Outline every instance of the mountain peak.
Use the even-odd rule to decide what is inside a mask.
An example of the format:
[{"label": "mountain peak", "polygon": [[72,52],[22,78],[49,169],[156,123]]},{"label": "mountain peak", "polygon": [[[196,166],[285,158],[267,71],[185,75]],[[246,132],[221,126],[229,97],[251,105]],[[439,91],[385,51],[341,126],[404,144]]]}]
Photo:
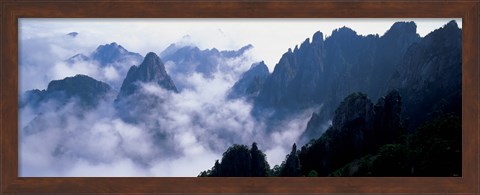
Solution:
[{"label": "mountain peak", "polygon": [[453,20],[449,21],[446,25],[445,23],[444,28],[453,28],[458,29],[459,28],[457,23],[456,20]]},{"label": "mountain peak", "polygon": [[237,99],[235,98],[245,97],[249,100],[257,96],[266,80],[270,74],[268,68],[264,62],[265,61],[261,61],[251,65],[250,69],[242,74],[241,77],[234,85],[231,89],[227,97],[231,99]]},{"label": "mountain peak", "polygon": [[249,69],[250,70],[256,68],[260,68],[265,69],[266,67],[268,73],[268,68],[263,60],[262,61],[255,63],[253,63]]},{"label": "mountain peak", "polygon": [[315,32],[312,38],[312,43],[316,43],[324,41],[323,40],[323,33],[319,31],[318,31],[316,32]]},{"label": "mountain peak", "polygon": [[333,30],[331,34],[331,37],[338,36],[357,36],[357,32],[348,27],[344,26],[343,27]]},{"label": "mountain peak", "polygon": [[95,79],[85,75],[78,74],[72,77],[67,77],[61,80],[54,80],[49,83],[47,89],[45,93],[50,98],[54,98],[58,99],[61,98],[57,95],[61,94],[64,98],[79,97],[81,102],[86,105],[96,105],[100,98],[104,98],[112,89],[109,85],[100,81],[95,80]]},{"label": "mountain peak", "polygon": [[158,55],[157,56],[154,52],[151,52],[147,53],[147,54],[144,59],[144,62],[141,64],[144,64],[149,63],[147,64],[153,63],[157,63],[161,61]]},{"label": "mountain peak", "polygon": [[95,51],[91,54],[91,58],[100,62],[100,64],[104,65],[113,63],[118,61],[122,61],[122,59],[126,59],[130,58],[138,60],[142,58],[141,54],[130,52],[120,45],[115,42],[111,42],[113,43],[98,46]]},{"label": "mountain peak", "polygon": [[89,57],[82,54],[77,54],[73,56],[66,60],[68,63],[72,64],[76,62],[78,62],[87,61],[91,59]]},{"label": "mountain peak", "polygon": [[416,34],[417,32],[417,27],[415,23],[416,22],[411,21],[409,22],[395,22],[391,27],[384,35],[385,36],[395,36],[399,34]]},{"label": "mountain peak", "polygon": [[138,82],[145,83],[155,83],[165,89],[175,91],[173,92],[178,92],[177,88],[170,77],[167,73],[164,65],[160,58],[153,52],[149,52],[145,57],[142,63],[138,66],[132,66],[128,72],[127,75],[122,84],[119,95],[118,94],[119,98],[133,94],[139,89]]}]

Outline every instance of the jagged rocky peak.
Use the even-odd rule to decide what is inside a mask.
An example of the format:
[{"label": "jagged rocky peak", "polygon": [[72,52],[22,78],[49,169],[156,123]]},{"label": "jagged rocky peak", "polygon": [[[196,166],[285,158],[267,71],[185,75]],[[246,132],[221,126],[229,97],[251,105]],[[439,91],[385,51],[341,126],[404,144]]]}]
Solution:
[{"label": "jagged rocky peak", "polygon": [[340,105],[335,112],[332,122],[333,128],[338,129],[343,129],[346,127],[353,125],[365,125],[369,128],[372,128],[374,115],[374,108],[373,104],[366,94],[360,93],[353,93],[344,99],[344,100]]},{"label": "jagged rocky peak", "polygon": [[164,63],[160,60],[159,56],[157,56],[154,52],[150,52],[145,56],[144,60],[140,66],[149,66],[160,65]]},{"label": "jagged rocky peak", "polygon": [[177,93],[178,91],[173,81],[166,71],[162,61],[154,52],[149,52],[145,57],[142,63],[138,66],[132,66],[128,72],[126,77],[123,82],[114,104],[119,116],[124,120],[130,122],[139,122],[145,118],[150,116],[154,113],[158,112],[157,108],[158,104],[164,102],[169,96],[155,95],[143,90],[142,88],[145,84],[157,86],[173,93]]},{"label": "jagged rocky peak", "polygon": [[[404,101],[404,108],[403,112],[409,119],[406,124],[408,131],[412,131],[421,124],[422,121],[427,119],[433,115],[436,105],[444,104],[440,102],[448,102],[452,107],[451,112],[457,112],[454,105],[461,105],[462,73],[462,33],[455,21],[451,21],[444,26],[431,32],[418,42],[409,47],[399,65],[387,84],[391,88],[399,89]],[[458,109],[459,114],[461,109]]]},{"label": "jagged rocky peak", "polygon": [[412,21],[408,22],[395,22],[391,27],[385,34],[385,36],[390,35],[397,35],[402,33],[413,34],[411,33],[416,34],[417,32],[417,25]]},{"label": "jagged rocky peak", "polygon": [[399,48],[401,52],[404,52],[411,44],[416,42],[420,39],[420,35],[417,32],[417,28],[416,24],[412,21],[408,22],[398,22],[394,23],[390,29],[381,37],[383,42],[386,46],[391,45],[393,46],[390,47],[394,47],[393,45],[395,45]]},{"label": "jagged rocky peak", "polygon": [[256,63],[252,64],[248,71],[252,71],[258,73],[264,74],[268,74],[269,72],[269,70],[267,66],[264,62],[265,61],[263,61]]},{"label": "jagged rocky peak", "polygon": [[357,32],[348,27],[344,26],[343,27],[336,29],[332,31],[331,36],[332,38],[337,36],[344,37],[352,37],[357,36]]},{"label": "jagged rocky peak", "polygon": [[448,22],[444,27],[445,28],[454,28],[458,29],[459,28],[457,23],[456,20],[452,20]]},{"label": "jagged rocky peak", "polygon": [[98,46],[95,52],[97,53],[110,52],[110,51],[115,52],[117,52],[124,53],[128,51],[120,45],[115,42],[111,42],[113,43]]},{"label": "jagged rocky peak", "polygon": [[132,59],[140,61],[142,57],[140,54],[136,53],[130,52],[120,45],[115,42],[111,42],[113,43],[98,46],[95,51],[91,54],[91,58],[98,61],[99,63],[103,65],[113,63],[119,61],[124,60],[127,58],[132,58]]},{"label": "jagged rocky peak", "polygon": [[174,83],[170,77],[167,73],[164,65],[160,58],[153,52],[149,52],[145,57],[142,63],[138,66],[132,66],[128,72],[127,75],[122,84],[119,95],[119,98],[123,96],[127,96],[135,93],[139,87],[139,83],[155,83],[162,88],[176,92],[178,91]]},{"label": "jagged rocky peak", "polygon": [[322,32],[318,31],[315,33],[314,34],[312,38],[312,43],[314,44],[319,43],[324,41],[323,36],[324,36]]},{"label": "jagged rocky peak", "polygon": [[[400,134],[401,128],[400,114],[401,100],[398,91],[393,91],[388,93],[385,97],[380,98],[375,106],[365,94],[361,93],[354,93],[346,97],[337,109],[333,118],[331,127],[317,139],[302,147],[302,149],[299,155],[301,161],[306,163],[302,164],[302,171],[305,175],[311,170],[316,170],[321,175],[327,175],[333,171],[343,166],[347,163],[357,158],[378,150],[379,147],[388,143],[394,143]],[[314,114],[311,121],[315,123],[315,118],[320,118]]]},{"label": "jagged rocky peak", "polygon": [[242,74],[240,78],[234,85],[227,96],[228,98],[232,99],[244,97],[248,100],[257,96],[264,84],[269,75],[269,69],[263,61],[256,63],[252,64],[249,70]]}]

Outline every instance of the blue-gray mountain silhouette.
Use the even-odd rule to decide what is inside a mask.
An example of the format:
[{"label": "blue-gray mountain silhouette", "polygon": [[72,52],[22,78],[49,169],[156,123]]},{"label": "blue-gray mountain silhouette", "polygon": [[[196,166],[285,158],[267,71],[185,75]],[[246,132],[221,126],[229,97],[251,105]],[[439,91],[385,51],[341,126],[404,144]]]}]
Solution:
[{"label": "blue-gray mountain silhouette", "polygon": [[[226,51],[219,51],[217,48],[201,50],[197,47],[193,46],[181,46],[174,44],[172,44],[162,52],[160,54],[161,59],[165,62],[170,75],[171,75],[180,91],[184,88],[188,87],[188,84],[184,82],[183,78],[197,72],[206,78],[212,78],[214,73],[220,71],[227,73],[232,71],[232,67],[225,64],[223,64],[225,59],[233,59],[242,56],[245,52],[253,47],[251,44],[243,47],[238,50]],[[173,64],[169,64],[169,62],[173,62]]]},{"label": "blue-gray mountain silhouette", "polygon": [[97,61],[102,65],[112,64],[112,63],[125,61],[130,60],[137,61],[135,62],[140,62],[143,58],[140,54],[128,51],[120,45],[119,45],[115,42],[111,42],[113,43],[98,46],[96,50],[91,54],[91,58]]},{"label": "blue-gray mountain silhouette", "polygon": [[230,90],[227,96],[228,98],[233,99],[244,97],[249,100],[257,96],[259,92],[262,88],[265,81],[270,74],[268,68],[262,60],[261,62],[252,64],[249,70],[242,74],[240,78],[233,86]]},{"label": "blue-gray mountain silhouette", "polygon": [[[404,97],[403,103],[402,114],[406,121],[405,127],[408,131],[412,131],[418,127],[423,121],[437,117],[440,113],[453,112],[461,116],[461,29],[459,29],[455,21],[451,21],[443,27],[436,30],[430,33],[424,37],[412,42],[408,45],[394,37],[402,37],[405,39],[410,39],[405,34],[411,34],[414,30],[414,23],[396,23],[382,38],[382,48],[387,48],[392,45],[396,45],[400,48],[405,50],[401,56],[394,54],[398,51],[385,49],[382,55],[378,56],[377,60],[381,64],[396,64],[391,66],[382,66],[378,69],[374,69],[370,75],[357,76],[357,79],[370,80],[376,80],[372,86],[378,87],[378,89],[373,88],[361,90],[358,87],[357,90],[367,92],[369,96],[376,97],[376,93],[393,89],[398,89],[402,97]],[[318,137],[322,132],[325,123],[331,116],[332,110],[332,106],[337,104],[334,97],[329,100],[325,101],[324,106],[317,117],[312,117],[301,139],[305,141],[314,137]],[[351,85],[347,85],[343,87],[336,85],[335,88],[344,88],[349,89]],[[348,77],[342,76],[339,80],[348,80]],[[339,92],[330,94],[332,97]],[[389,59],[393,62],[388,63]]]},{"label": "blue-gray mountain silhouette", "polygon": [[173,91],[178,93],[178,91],[173,81],[167,73],[165,69],[164,65],[160,58],[154,53],[150,51],[146,56],[142,63],[138,66],[132,66],[128,72],[123,82],[119,93],[117,98],[122,98],[134,94],[140,88],[139,84],[144,83],[153,83],[165,89]]},{"label": "blue-gray mountain silhouette", "polygon": [[443,27],[436,30],[428,34],[418,42],[411,45],[406,53],[400,62],[388,83],[388,87],[399,89],[400,93],[404,99],[405,104],[404,113],[408,120],[408,129],[411,130],[415,128],[424,121],[435,118],[438,113],[454,113],[461,117],[462,81],[462,32],[455,21],[451,21]]},{"label": "blue-gray mountain silhouette", "polygon": [[98,105],[99,101],[104,100],[112,95],[114,92],[109,85],[85,75],[78,75],[71,77],[67,77],[61,80],[54,80],[49,83],[46,90],[40,90],[36,89],[28,91],[20,98],[20,108],[26,106],[30,106],[35,109],[43,103],[50,102],[59,106],[61,106],[71,101],[75,101],[86,108],[91,108]]},{"label": "blue-gray mountain silhouette", "polygon": [[132,66],[128,72],[123,82],[115,102],[115,106],[119,114],[125,121],[134,122],[145,119],[150,112],[158,112],[158,110],[151,110],[163,102],[166,97],[161,97],[151,94],[149,94],[142,90],[142,85],[151,84],[172,92],[177,93],[178,91],[173,81],[167,73],[163,63],[159,57],[154,53],[150,51],[146,56],[142,63],[138,66]]},{"label": "blue-gray mountain silhouette", "polygon": [[[311,42],[308,38],[300,46],[284,54],[269,77],[255,102],[255,107],[293,110],[306,108],[323,103],[331,104],[334,109],[344,97],[353,92],[360,91],[367,93],[373,98],[378,98],[384,91],[385,84],[408,47],[412,43],[417,42],[420,38],[416,31],[416,25],[412,22],[407,23],[397,22],[382,36],[374,35],[362,36],[347,27],[343,27],[333,31],[331,36],[324,40],[322,32],[315,33]],[[327,113],[332,113],[332,109]]]}]

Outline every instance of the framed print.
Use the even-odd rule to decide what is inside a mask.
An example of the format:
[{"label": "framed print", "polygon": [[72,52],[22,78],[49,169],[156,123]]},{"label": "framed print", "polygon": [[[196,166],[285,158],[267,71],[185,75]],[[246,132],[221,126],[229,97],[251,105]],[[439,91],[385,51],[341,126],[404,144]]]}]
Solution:
[{"label": "framed print", "polygon": [[359,2],[230,1],[226,2],[204,1],[199,2],[177,1],[143,2],[131,1],[88,1],[36,2],[2,2],[1,123],[1,190],[5,193],[344,193],[478,193],[478,153],[479,45],[478,33],[479,3],[474,1],[428,2],[407,1]]}]

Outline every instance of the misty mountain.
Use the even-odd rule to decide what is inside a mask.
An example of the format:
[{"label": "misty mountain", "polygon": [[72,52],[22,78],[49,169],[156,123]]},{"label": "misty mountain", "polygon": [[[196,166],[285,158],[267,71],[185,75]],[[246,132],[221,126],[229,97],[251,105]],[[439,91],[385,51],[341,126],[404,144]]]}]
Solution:
[{"label": "misty mountain", "polygon": [[140,54],[128,51],[120,45],[119,45],[115,42],[111,42],[113,43],[98,46],[96,50],[90,55],[92,59],[97,61],[102,65],[110,64],[118,62],[127,61],[137,61],[137,62],[141,61],[143,57]]},{"label": "misty mountain", "polygon": [[109,85],[85,75],[77,75],[73,77],[68,77],[61,80],[55,80],[50,82],[46,90],[40,90],[36,89],[25,92],[25,94],[21,96],[19,106],[21,108],[28,106],[33,108],[37,108],[45,103],[49,103],[57,104],[57,106],[62,106],[73,100],[77,101],[82,107],[89,108],[96,106],[100,101],[110,97],[114,92]]},{"label": "misty mountain", "polygon": [[144,59],[142,63],[138,66],[132,66],[129,70],[124,80],[118,96],[118,99],[135,93],[139,88],[138,83],[154,83],[166,89],[171,91],[178,92],[178,91],[169,75],[167,73],[164,65],[160,58],[153,52],[149,52]]},{"label": "misty mountain", "polygon": [[192,74],[197,73],[206,78],[212,78],[214,73],[216,73],[220,71],[224,73],[231,73],[234,69],[236,64],[235,63],[231,66],[227,65],[228,61],[241,57],[247,51],[253,47],[251,44],[243,47],[238,50],[226,51],[219,51],[217,48],[201,50],[197,47],[193,46],[181,46],[174,44],[172,44],[159,54],[161,58],[164,62],[169,73],[172,77],[177,85],[178,89],[181,90],[190,86],[184,79]]},{"label": "misty mountain", "polygon": [[152,84],[165,90],[177,93],[178,91],[173,81],[166,71],[162,61],[154,52],[149,52],[145,57],[142,63],[138,66],[132,66],[129,70],[122,84],[116,100],[115,99],[116,106],[126,112],[121,113],[125,119],[141,118],[140,113],[146,109],[154,107],[154,105],[162,102],[162,100],[153,95],[146,95],[142,87],[143,84]]},{"label": "misty mountain", "polygon": [[268,68],[262,60],[261,62],[252,64],[249,70],[242,74],[240,78],[233,86],[230,90],[227,96],[228,98],[233,99],[244,97],[248,100],[255,98],[258,94],[263,85],[270,74]]},{"label": "misty mountain", "polygon": [[128,51],[123,47],[115,42],[111,42],[113,43],[98,46],[92,53],[88,55],[82,54],[76,54],[65,61],[69,62],[84,61],[94,60],[98,62],[100,66],[114,65],[129,62],[133,64],[128,65],[138,64],[144,58],[140,54]]},{"label": "misty mountain", "polygon": [[[253,46],[248,45],[237,50],[224,51],[172,44],[158,56],[151,51],[143,58],[140,54],[129,51],[116,43],[101,45],[89,55],[76,54],[59,65],[82,66],[95,69],[90,76],[78,75],[50,82],[45,90],[30,90],[20,96],[22,136],[52,137],[57,140],[45,154],[78,160],[84,158],[89,164],[114,159],[117,154],[134,164],[152,170],[175,166],[182,160],[217,158],[229,145],[221,160],[216,161],[211,170],[201,172],[199,176],[298,176],[365,175],[371,171],[392,174],[386,176],[398,176],[398,172],[388,172],[391,168],[421,175],[434,175],[433,163],[443,170],[442,175],[458,175],[461,170],[461,87],[461,28],[453,21],[422,38],[416,32],[416,24],[412,22],[397,22],[383,35],[359,35],[348,27],[336,28],[328,38],[318,32],[283,55],[271,74],[263,61],[253,64],[247,53]],[[251,147],[232,143],[247,143],[257,141],[275,161],[286,152],[285,160],[271,170],[265,154],[253,143]],[[155,161],[169,162],[163,167],[154,167]],[[78,138],[72,135],[80,136],[89,142],[71,142]],[[53,131],[43,134],[33,135],[44,130]],[[358,166],[367,166],[365,173]],[[390,158],[396,154],[404,159]],[[417,159],[419,164],[408,164]],[[196,162],[205,165],[211,162]],[[446,163],[435,164],[438,160]],[[109,84],[91,78],[103,80]]]},{"label": "misty mountain", "polygon": [[83,62],[92,60],[87,56],[83,54],[77,54],[73,56],[66,60],[67,63],[72,64],[76,63],[77,62]]},{"label": "misty mountain", "polygon": [[127,50],[123,47],[115,42],[111,42],[113,43],[103,45],[99,45],[92,53],[88,54],[84,54],[80,53],[73,56],[65,60],[66,63],[65,66],[75,69],[87,66],[90,70],[90,74],[94,74],[96,75],[91,75],[107,83],[115,89],[118,90],[120,87],[122,81],[121,79],[127,74],[128,70],[132,65],[136,65],[140,64],[143,59],[143,56],[137,53],[131,52]]}]

